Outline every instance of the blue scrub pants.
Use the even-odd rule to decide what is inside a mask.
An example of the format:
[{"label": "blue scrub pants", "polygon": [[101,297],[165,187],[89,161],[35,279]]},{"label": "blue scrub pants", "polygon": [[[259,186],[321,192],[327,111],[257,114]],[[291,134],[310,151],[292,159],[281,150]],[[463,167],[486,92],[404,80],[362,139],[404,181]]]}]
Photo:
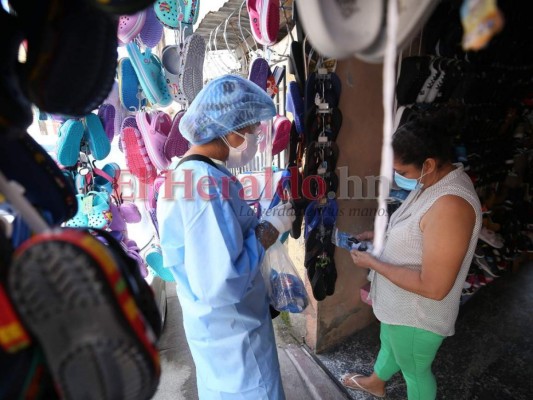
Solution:
[{"label": "blue scrub pants", "polygon": [[437,390],[436,379],[430,368],[444,337],[429,331],[418,328],[381,323],[380,337],[381,347],[373,370],[381,380],[387,381],[396,373],[401,371],[407,385],[408,400],[435,400]]}]

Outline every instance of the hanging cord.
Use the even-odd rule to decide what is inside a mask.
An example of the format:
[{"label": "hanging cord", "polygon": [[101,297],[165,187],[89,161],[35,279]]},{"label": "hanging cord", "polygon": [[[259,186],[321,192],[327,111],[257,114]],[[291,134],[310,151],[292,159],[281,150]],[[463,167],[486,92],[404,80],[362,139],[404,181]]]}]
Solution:
[{"label": "hanging cord", "polygon": [[235,9],[226,19],[224,25],[223,36],[226,47],[228,52],[231,54],[235,61],[239,66],[239,70],[241,71],[243,70],[243,66],[237,56],[234,50],[230,48],[227,37],[227,30],[228,24],[230,20],[233,16],[236,11]]},{"label": "hanging cord", "polygon": [[235,71],[231,68],[232,67],[227,65],[225,61],[223,59],[225,58],[218,54],[218,52],[219,52],[217,44],[218,39],[217,38],[219,29],[221,28],[222,24],[224,24],[224,20],[215,28],[214,35],[214,40],[213,44],[215,48],[215,52],[216,52],[221,65],[222,65],[225,73],[232,73]]},{"label": "hanging cord", "polygon": [[378,211],[374,223],[374,246],[373,255],[380,256],[383,247],[388,220],[388,214],[380,210],[386,210],[387,205],[386,201],[392,180],[393,162],[392,141],[394,112],[395,90],[395,82],[396,40],[396,35],[398,23],[398,9],[396,0],[389,0],[387,12],[387,39],[383,70],[383,106],[384,112],[383,139],[379,185]]},{"label": "hanging cord", "polygon": [[[239,37],[239,34],[235,28],[234,21],[229,24],[233,34],[238,38],[243,40],[238,45],[241,50],[243,55],[242,60],[243,66],[243,70],[247,75],[249,71],[249,65],[248,56],[251,52],[252,51],[246,40],[242,37]],[[240,24],[240,19],[238,23]]]}]

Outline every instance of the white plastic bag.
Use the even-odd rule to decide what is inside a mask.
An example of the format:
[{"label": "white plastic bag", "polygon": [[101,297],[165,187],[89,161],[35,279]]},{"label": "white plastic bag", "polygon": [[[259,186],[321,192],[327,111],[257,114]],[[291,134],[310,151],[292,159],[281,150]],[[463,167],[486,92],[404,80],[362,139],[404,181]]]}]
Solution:
[{"label": "white plastic bag", "polygon": [[309,301],[303,281],[298,275],[285,247],[280,241],[276,241],[272,246],[267,249],[261,267],[261,272],[264,277],[270,299],[270,303],[272,307],[279,311],[288,311],[292,313],[299,313],[305,310],[309,303]]}]

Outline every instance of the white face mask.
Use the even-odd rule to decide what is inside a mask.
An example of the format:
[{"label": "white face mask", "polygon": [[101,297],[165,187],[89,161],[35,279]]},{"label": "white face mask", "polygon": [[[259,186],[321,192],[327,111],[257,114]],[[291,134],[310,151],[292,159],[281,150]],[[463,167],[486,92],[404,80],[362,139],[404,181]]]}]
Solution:
[{"label": "white face mask", "polygon": [[228,158],[226,161],[226,166],[229,168],[238,168],[243,166],[250,162],[256,154],[258,145],[257,140],[257,135],[252,134],[248,134],[244,135],[238,132],[234,131],[232,132],[245,139],[242,144],[237,147],[231,146],[227,140],[226,137],[222,137],[222,139],[229,149],[229,153]]}]

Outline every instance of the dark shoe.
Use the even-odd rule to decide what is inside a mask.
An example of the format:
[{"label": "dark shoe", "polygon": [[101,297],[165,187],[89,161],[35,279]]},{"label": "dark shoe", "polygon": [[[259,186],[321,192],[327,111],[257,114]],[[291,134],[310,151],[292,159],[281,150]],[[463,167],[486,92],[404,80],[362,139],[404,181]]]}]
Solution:
[{"label": "dark shoe", "polygon": [[[19,248],[8,274],[8,288],[16,308],[25,324],[43,349],[58,390],[62,398],[109,399],[125,398],[142,400],[151,398],[157,388],[160,372],[159,358],[155,343],[156,337],[141,306],[144,301],[138,297],[139,289],[132,286],[132,278],[122,256],[116,254],[113,246],[107,247],[86,231],[66,229],[33,237]],[[152,295],[152,307],[157,309]]]},{"label": "dark shoe", "polygon": [[21,73],[21,80],[26,96],[42,111],[80,117],[88,114],[103,102],[112,88],[117,64],[117,30],[118,20],[82,1],[54,0],[44,0],[37,2],[30,2],[23,0],[13,0],[9,3],[14,9],[28,43],[28,51],[27,60]]},{"label": "dark shoe", "polygon": [[[24,95],[21,86],[17,70],[20,66],[18,59],[19,49],[23,38],[23,34],[15,17],[9,14],[0,6],[0,26],[2,26],[4,31],[1,37],[3,43],[4,55],[0,62],[0,126],[6,129],[4,133],[18,134],[22,135],[25,130],[31,125],[33,117],[30,103]],[[12,130],[13,127],[18,129]]]},{"label": "dark shoe", "polygon": [[72,218],[77,213],[77,204],[74,188],[53,160],[41,146],[28,134],[22,131],[22,138],[11,138],[2,133],[6,130],[0,127],[0,170],[8,180],[14,180],[24,187],[26,198],[40,210],[49,212],[49,218],[48,222],[52,225],[57,225]]}]

